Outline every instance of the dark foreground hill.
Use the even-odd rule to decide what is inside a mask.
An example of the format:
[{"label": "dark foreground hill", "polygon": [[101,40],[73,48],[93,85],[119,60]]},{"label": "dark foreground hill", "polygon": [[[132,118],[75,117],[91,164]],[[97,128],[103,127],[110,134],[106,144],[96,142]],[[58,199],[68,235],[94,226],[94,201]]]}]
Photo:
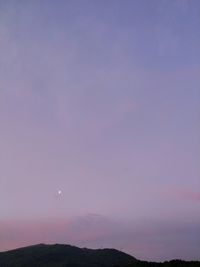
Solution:
[{"label": "dark foreground hill", "polygon": [[140,261],[131,256],[127,254],[114,249],[92,249],[80,248],[68,245],[50,245],[38,244],[40,245],[31,246],[0,253],[0,267],[174,267],[178,266],[183,267],[200,267],[200,262],[187,262],[175,260],[173,261],[161,263],[157,263]]},{"label": "dark foreground hill", "polygon": [[96,250],[83,248],[83,249],[76,247],[68,245],[48,245],[40,244],[33,246],[27,247],[0,253],[0,267],[101,267],[110,267],[119,265],[122,266],[135,262],[136,260],[135,258],[122,252],[118,251],[114,249],[98,249]]}]

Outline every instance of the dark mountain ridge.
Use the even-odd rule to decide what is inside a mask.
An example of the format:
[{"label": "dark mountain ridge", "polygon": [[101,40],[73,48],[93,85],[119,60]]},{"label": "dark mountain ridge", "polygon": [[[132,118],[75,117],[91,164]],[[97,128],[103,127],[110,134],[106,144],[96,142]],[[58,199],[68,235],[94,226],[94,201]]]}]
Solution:
[{"label": "dark mountain ridge", "polygon": [[68,245],[63,245],[57,244],[53,245],[37,244],[39,245],[30,246],[16,249],[4,252],[0,252],[0,267],[146,267],[144,266],[151,267],[161,267],[175,266],[186,267],[200,267],[200,262],[189,262],[178,260],[174,260],[169,262],[159,263],[147,262],[138,260],[132,256],[120,251],[113,249],[97,249],[79,248],[74,246]]},{"label": "dark mountain ridge", "polygon": [[108,267],[127,264],[137,261],[134,257],[114,249],[95,249],[79,248],[74,246],[68,245],[62,245],[58,244],[52,245],[39,244],[33,246],[25,247],[0,253],[0,267],[18,267],[16,266],[25,267],[41,267],[45,267],[49,266],[54,267],[54,266],[59,267],[73,267],[77,266],[84,267],[95,267],[97,266]]}]

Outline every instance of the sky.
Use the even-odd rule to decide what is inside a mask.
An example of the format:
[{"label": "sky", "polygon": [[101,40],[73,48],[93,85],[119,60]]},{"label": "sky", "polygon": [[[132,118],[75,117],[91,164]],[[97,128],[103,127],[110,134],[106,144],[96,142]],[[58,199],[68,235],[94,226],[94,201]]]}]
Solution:
[{"label": "sky", "polygon": [[127,252],[139,259],[161,261],[176,258],[188,260],[199,260],[200,234],[200,170],[199,166],[200,154],[200,66],[200,0],[60,0],[56,1],[50,0],[0,0],[0,251],[40,243],[62,243],[92,248],[111,247]]}]

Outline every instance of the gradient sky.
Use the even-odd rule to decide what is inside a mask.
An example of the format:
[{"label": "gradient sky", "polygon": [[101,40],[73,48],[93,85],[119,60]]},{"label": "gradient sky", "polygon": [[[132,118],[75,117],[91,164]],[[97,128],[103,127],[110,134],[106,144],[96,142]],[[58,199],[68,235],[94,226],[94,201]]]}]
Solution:
[{"label": "gradient sky", "polygon": [[200,234],[200,119],[200,0],[83,0],[20,0],[0,0],[0,251],[37,243],[67,243],[95,248],[100,247],[115,247],[131,254],[138,258],[155,261],[177,258],[199,260]]}]

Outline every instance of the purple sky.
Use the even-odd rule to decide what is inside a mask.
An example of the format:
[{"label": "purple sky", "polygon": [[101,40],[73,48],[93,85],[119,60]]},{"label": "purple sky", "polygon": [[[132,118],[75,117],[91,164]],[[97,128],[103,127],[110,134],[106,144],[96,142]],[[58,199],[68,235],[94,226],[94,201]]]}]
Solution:
[{"label": "purple sky", "polygon": [[101,247],[115,247],[131,254],[140,259],[153,260],[163,260],[175,258],[200,260],[199,252],[200,242],[200,172],[199,168],[200,154],[200,52],[200,0],[194,0],[51,0],[7,1],[0,0],[0,251],[37,243],[65,243],[96,248]]}]

